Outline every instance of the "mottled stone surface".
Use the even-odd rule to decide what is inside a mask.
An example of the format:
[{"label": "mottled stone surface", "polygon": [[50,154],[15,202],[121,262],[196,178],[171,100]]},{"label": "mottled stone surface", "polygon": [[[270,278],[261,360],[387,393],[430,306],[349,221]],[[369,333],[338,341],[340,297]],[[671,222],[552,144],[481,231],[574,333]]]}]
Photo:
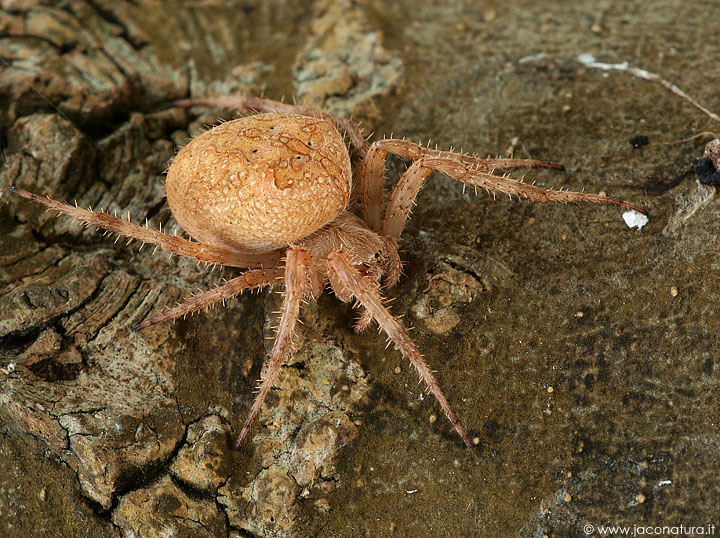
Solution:
[{"label": "mottled stone surface", "polygon": [[[321,517],[329,511],[328,495],[335,490],[341,479],[336,470],[337,461],[346,445],[351,445],[360,432],[361,421],[352,418],[367,401],[369,386],[365,374],[357,362],[345,356],[340,348],[322,340],[316,330],[326,324],[316,319],[318,309],[310,305],[305,316],[306,324],[299,329],[299,338],[306,342],[283,368],[276,384],[277,390],[269,397],[259,416],[261,427],[253,439],[255,465],[240,480],[236,473],[219,491],[218,502],[225,507],[230,525],[258,536],[279,537],[304,533],[296,527],[305,517]],[[281,295],[276,293],[268,297],[265,336],[271,337],[279,319],[273,313],[280,308]]]},{"label": "mottled stone surface", "polygon": [[129,538],[141,536],[152,538],[168,537],[189,538],[194,537],[209,538],[226,534],[224,517],[211,500],[192,498],[175,485],[168,475],[148,487],[137,489],[122,497],[112,515],[113,523],[122,530],[122,535]]},{"label": "mottled stone surface", "polygon": [[435,263],[429,268],[425,285],[417,294],[417,299],[411,307],[411,312],[416,319],[421,320],[426,328],[436,334],[444,334],[457,326],[462,320],[463,306],[471,303],[482,294],[489,294],[492,290],[491,280],[495,284],[499,281],[505,283],[512,274],[509,268],[497,261],[485,256],[470,248],[458,248],[456,253],[441,253],[438,249],[432,253]]},{"label": "mottled stone surface", "polygon": [[[576,60],[580,53],[657,72],[717,112],[719,7],[714,3],[628,0],[585,2],[312,2],[236,0],[43,3],[5,0],[0,11],[0,145],[0,459],[0,535],[19,536],[333,536],[584,536],[584,525],[716,525],[720,474],[718,212],[715,188],[696,184],[692,170],[710,137],[689,138],[719,127],[675,94],[624,72],[590,69]],[[212,122],[233,117],[234,112],[170,107],[181,96],[234,92],[303,98],[361,118],[376,138],[389,133],[478,153],[540,158],[564,163],[566,172],[529,171],[525,178],[540,185],[601,192],[647,206],[651,221],[641,230],[628,230],[616,208],[532,205],[478,195],[435,173],[422,191],[401,245],[406,275],[390,294],[392,311],[402,315],[459,417],[480,444],[475,450],[463,449],[433,400],[423,395],[413,373],[372,329],[358,336],[351,331],[356,313],[328,295],[304,309],[301,353],[283,371],[242,451],[230,448],[252,402],[276,295],[248,295],[199,316],[134,334],[131,327],[192,291],[238,274],[118,243],[7,195],[10,184],[175,229],[164,199],[163,172],[176,149]],[[405,165],[393,157],[387,171],[390,187]],[[635,149],[628,141],[644,134],[651,143]]]},{"label": "mottled stone surface", "polygon": [[402,79],[403,64],[399,54],[383,47],[383,33],[372,25],[373,10],[357,9],[351,0],[320,0],[313,3],[312,14],[313,18],[309,26],[308,39],[304,46],[298,53],[293,70],[296,96],[304,103],[322,107],[334,114],[348,117],[355,115],[379,119],[378,99],[396,90]]},{"label": "mottled stone surface", "polygon": [[211,493],[217,492],[218,488],[225,483],[232,472],[231,463],[232,433],[229,423],[219,415],[212,414],[188,426],[185,443],[181,448],[171,466],[170,470],[173,476],[194,488]]}]

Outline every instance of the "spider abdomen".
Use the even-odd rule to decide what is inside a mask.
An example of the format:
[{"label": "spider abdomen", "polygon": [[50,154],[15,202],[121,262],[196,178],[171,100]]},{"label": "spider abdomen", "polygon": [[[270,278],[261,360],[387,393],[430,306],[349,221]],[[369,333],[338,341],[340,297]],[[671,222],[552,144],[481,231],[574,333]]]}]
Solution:
[{"label": "spider abdomen", "polygon": [[195,138],[178,153],[167,174],[166,188],[168,203],[179,225],[198,241],[235,248],[240,250],[267,251],[282,247],[306,236],[331,221],[345,209],[349,199],[351,187],[351,172],[349,155],[341,136],[332,124],[324,120],[296,115],[266,113],[246,117],[222,124]]}]

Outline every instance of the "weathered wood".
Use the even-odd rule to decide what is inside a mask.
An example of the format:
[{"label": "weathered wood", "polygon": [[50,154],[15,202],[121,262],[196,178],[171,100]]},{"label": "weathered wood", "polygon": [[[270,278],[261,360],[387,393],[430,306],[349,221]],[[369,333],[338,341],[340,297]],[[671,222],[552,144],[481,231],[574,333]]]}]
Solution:
[{"label": "weathered wood", "polygon": [[[211,270],[192,261],[113,240],[9,194],[10,186],[109,212],[171,231],[177,228],[164,199],[164,172],[176,148],[216,117],[167,106],[178,98],[217,93],[259,94],[262,76],[274,68],[262,62],[239,62],[248,25],[274,25],[277,11],[251,2],[238,12],[235,4],[172,7],[149,2],[106,4],[77,0],[56,7],[17,2],[0,15],[2,70],[0,78],[0,122],[6,147],[0,177],[4,233],[0,235],[0,361],[11,369],[0,377],[0,417],[5,437],[51,453],[58,475],[75,475],[80,491],[70,497],[49,481],[42,494],[55,497],[68,515],[83,496],[94,510],[79,511],[77,517],[97,518],[94,536],[133,532],[152,537],[171,527],[177,535],[214,535],[241,527],[263,535],[292,530],[298,495],[320,476],[332,476],[333,454],[357,434],[348,414],[367,389],[361,370],[332,347],[315,344],[311,351],[301,351],[295,362],[314,361],[308,382],[294,369],[280,377],[279,386],[302,387],[315,398],[306,412],[290,414],[295,397],[264,411],[260,419],[272,433],[257,442],[264,451],[268,442],[288,455],[260,455],[261,465],[246,475],[246,455],[235,452],[229,441],[252,400],[251,392],[266,350],[261,341],[264,301],[261,297],[232,303],[199,319],[133,333],[131,328],[194,289],[204,289],[236,271]],[[39,509],[36,520],[24,521],[24,531],[40,537],[46,523],[53,536],[75,534],[77,519]],[[369,103],[379,84],[353,89],[354,103]],[[344,392],[320,383],[334,374],[356,383]],[[272,492],[279,476],[302,488],[287,496]],[[387,62],[392,60],[376,38],[367,44]],[[357,12],[347,13],[354,33],[361,32]],[[308,429],[299,445],[292,433],[306,422]],[[29,469],[26,478],[40,490],[43,480]],[[334,8],[324,27],[344,16]],[[304,92],[314,92],[318,81],[304,81]],[[318,89],[314,99],[321,104],[327,95]]]}]

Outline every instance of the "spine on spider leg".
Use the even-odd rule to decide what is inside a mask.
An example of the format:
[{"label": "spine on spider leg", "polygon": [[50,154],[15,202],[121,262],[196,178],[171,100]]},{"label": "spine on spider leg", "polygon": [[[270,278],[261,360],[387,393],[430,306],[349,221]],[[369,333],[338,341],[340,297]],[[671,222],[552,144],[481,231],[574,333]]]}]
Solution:
[{"label": "spine on spider leg", "polygon": [[[95,226],[108,232],[131,238],[153,243],[148,235],[149,229],[134,225],[130,222],[109,214],[102,211],[96,212],[90,209],[85,209],[75,206],[57,201],[47,197],[37,195],[13,186],[11,192],[23,198],[46,207],[61,214],[67,215],[86,224],[88,226]],[[146,232],[133,234],[134,228],[139,228]]]},{"label": "spine on spider leg", "polygon": [[338,118],[334,120],[337,128],[346,134],[357,151],[360,158],[364,158],[369,150],[370,146],[360,124],[356,123],[351,119]]},{"label": "spine on spider leg", "polygon": [[368,328],[373,320],[372,316],[366,309],[358,318],[355,323],[353,329],[356,334],[358,334],[362,332]]},{"label": "spine on spider leg", "polygon": [[521,197],[540,202],[550,201],[566,203],[571,202],[585,202],[619,206],[646,214],[646,210],[636,205],[620,200],[603,196],[569,191],[544,189],[504,176],[493,175],[491,171],[517,167],[536,167],[562,169],[561,165],[546,161],[515,159],[482,159],[466,154],[427,148],[401,140],[384,140],[373,143],[370,152],[384,150],[413,160],[424,159],[424,165],[444,173],[455,179],[474,186],[483,188],[492,193],[500,192],[508,195]]},{"label": "spine on spider leg", "polygon": [[387,208],[383,225],[383,235],[393,238],[398,239],[400,236],[414,204],[417,196],[421,189],[425,180],[432,171],[432,167],[426,166],[424,159],[419,159],[414,162],[406,171],[398,182],[390,197]]}]

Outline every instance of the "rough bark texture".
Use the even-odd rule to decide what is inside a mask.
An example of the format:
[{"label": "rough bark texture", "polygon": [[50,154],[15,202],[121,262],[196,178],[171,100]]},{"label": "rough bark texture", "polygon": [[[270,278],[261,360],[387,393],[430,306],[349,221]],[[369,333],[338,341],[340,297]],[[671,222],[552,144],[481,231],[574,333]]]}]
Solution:
[{"label": "rough bark texture", "polygon": [[[0,440],[0,536],[476,536],[583,536],[585,525],[716,525],[720,447],[717,210],[713,187],[699,186],[689,172],[707,139],[662,145],[719,127],[673,93],[625,73],[590,70],[575,60],[581,52],[659,72],[717,112],[718,5],[692,6],[664,0],[557,4],[553,2],[385,2],[317,1],[310,6],[280,1],[127,2],[3,0],[0,15]],[[230,112],[170,107],[178,97],[263,92],[270,98],[295,95],[337,113],[356,115],[379,135],[393,133],[475,152],[562,161],[568,172],[532,171],[537,184],[606,193],[648,206],[652,218],[642,231],[628,230],[616,208],[534,205],[477,197],[435,173],[421,194],[402,242],[407,273],[393,294],[392,310],[420,329],[412,333],[459,418],[481,442],[475,450],[464,449],[418,386],[412,370],[371,331],[354,336],[351,309],[328,296],[304,309],[300,352],[283,371],[242,451],[231,447],[252,401],[278,299],[275,293],[246,296],[199,316],[133,334],[131,327],[192,291],[238,274],[113,241],[8,195],[10,185],[175,228],[164,198],[163,173],[177,146]],[[648,135],[651,144],[634,150],[628,139]],[[392,184],[403,167],[391,158],[388,176]]]}]

